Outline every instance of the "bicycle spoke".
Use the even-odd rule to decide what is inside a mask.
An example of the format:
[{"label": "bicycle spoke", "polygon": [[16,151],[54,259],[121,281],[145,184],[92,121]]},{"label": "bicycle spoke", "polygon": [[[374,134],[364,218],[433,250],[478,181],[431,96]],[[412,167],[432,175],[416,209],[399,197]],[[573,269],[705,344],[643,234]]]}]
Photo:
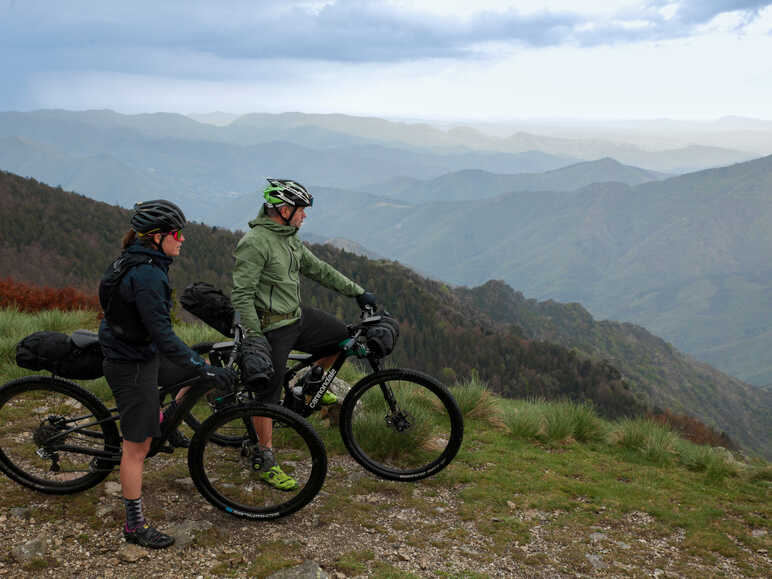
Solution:
[{"label": "bicycle spoke", "polygon": [[[206,499],[229,513],[250,518],[274,518],[293,512],[311,500],[321,486],[326,470],[326,459],[323,446],[309,426],[298,427],[299,418],[280,408],[273,412],[262,412],[259,406],[251,405],[243,408],[233,408],[213,417],[202,426],[191,447],[191,470],[196,472],[197,485]],[[263,460],[264,447],[255,442],[253,420],[273,420],[272,462],[266,464]],[[297,485],[293,490],[279,490],[263,479],[263,474],[274,462],[282,472],[296,481]],[[239,445],[225,446],[215,440],[224,438],[241,441]]]},{"label": "bicycle spoke", "polygon": [[46,492],[56,492],[88,488],[103,478],[102,473],[94,475],[95,471],[110,471],[109,463],[95,457],[106,449],[118,453],[119,449],[118,435],[114,423],[110,423],[110,438],[106,441],[105,425],[96,424],[97,420],[88,405],[92,395],[78,387],[67,383],[58,389],[54,381],[36,383],[28,380],[26,384],[21,380],[12,391],[4,389],[0,401],[0,465],[7,474],[19,482]]},{"label": "bicycle spoke", "polygon": [[445,388],[428,376],[408,371],[394,370],[374,374],[365,378],[354,388],[345,401],[341,419],[341,432],[351,455],[369,470],[382,477],[397,480],[414,480],[428,476],[444,468],[456,453],[460,444],[463,426],[457,406]]}]

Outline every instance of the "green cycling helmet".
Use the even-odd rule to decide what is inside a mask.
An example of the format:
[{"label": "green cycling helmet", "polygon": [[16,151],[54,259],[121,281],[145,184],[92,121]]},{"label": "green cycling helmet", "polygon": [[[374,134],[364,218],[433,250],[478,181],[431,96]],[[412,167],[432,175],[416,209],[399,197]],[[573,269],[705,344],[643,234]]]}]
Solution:
[{"label": "green cycling helmet", "polygon": [[292,180],[267,178],[269,185],[264,189],[263,194],[266,204],[275,207],[286,205],[294,207],[308,207],[313,205],[313,196],[308,192],[304,186]]}]

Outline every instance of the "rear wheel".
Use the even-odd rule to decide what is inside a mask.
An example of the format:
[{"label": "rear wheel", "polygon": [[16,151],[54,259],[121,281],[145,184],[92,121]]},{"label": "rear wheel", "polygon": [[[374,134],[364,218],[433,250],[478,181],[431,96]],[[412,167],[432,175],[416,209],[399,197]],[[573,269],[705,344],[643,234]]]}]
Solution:
[{"label": "rear wheel", "polygon": [[[96,396],[74,383],[57,378],[30,376],[10,382],[0,389],[0,469],[13,480],[35,490],[52,494],[65,494],[77,492],[93,487],[107,477],[120,460],[120,437],[117,427],[108,410]],[[112,458],[96,457],[102,451],[109,452]]]},{"label": "rear wheel", "polygon": [[367,470],[384,479],[400,481],[415,481],[435,474],[447,466],[457,454],[463,438],[463,418],[457,404],[447,389],[431,376],[411,370],[393,369],[370,374],[358,382],[344,398],[340,419],[340,429],[343,440],[352,457]]},{"label": "rear wheel", "polygon": [[[221,510],[242,518],[269,520],[289,515],[309,503],[321,489],[327,470],[327,457],[324,445],[309,423],[297,415],[279,406],[248,403],[242,405],[228,407],[214,414],[203,423],[194,436],[189,450],[188,459],[191,476],[197,487],[206,500]],[[262,479],[261,473],[269,466],[261,453],[264,441],[258,440],[253,421],[267,418],[273,421],[272,459],[288,475],[297,481],[297,487],[290,491],[277,490]],[[242,441],[238,446],[224,446],[216,440],[221,437]]]}]

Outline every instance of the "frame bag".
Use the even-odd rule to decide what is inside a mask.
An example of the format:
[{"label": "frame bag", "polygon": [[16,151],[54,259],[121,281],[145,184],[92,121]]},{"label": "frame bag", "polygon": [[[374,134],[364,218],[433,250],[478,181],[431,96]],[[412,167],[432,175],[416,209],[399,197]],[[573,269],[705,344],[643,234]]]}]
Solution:
[{"label": "frame bag", "polygon": [[16,346],[16,363],[21,367],[36,371],[46,370],[65,378],[86,380],[100,378],[103,374],[102,366],[103,356],[96,333],[85,330],[77,330],[70,336],[59,332],[43,331],[33,333],[21,340]]}]

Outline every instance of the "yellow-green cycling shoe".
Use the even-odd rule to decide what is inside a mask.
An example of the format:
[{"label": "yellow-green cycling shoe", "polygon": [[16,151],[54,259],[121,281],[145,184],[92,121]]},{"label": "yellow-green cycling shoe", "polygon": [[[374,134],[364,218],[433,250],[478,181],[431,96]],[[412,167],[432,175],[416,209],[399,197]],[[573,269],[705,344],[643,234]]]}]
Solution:
[{"label": "yellow-green cycling shoe", "polygon": [[299,486],[295,479],[283,472],[279,465],[274,465],[273,467],[259,473],[260,479],[264,482],[278,490],[285,491],[290,491],[294,490]]},{"label": "yellow-green cycling shoe", "polygon": [[325,406],[335,404],[338,402],[338,398],[331,390],[327,390],[322,397],[320,401],[321,405]]}]

